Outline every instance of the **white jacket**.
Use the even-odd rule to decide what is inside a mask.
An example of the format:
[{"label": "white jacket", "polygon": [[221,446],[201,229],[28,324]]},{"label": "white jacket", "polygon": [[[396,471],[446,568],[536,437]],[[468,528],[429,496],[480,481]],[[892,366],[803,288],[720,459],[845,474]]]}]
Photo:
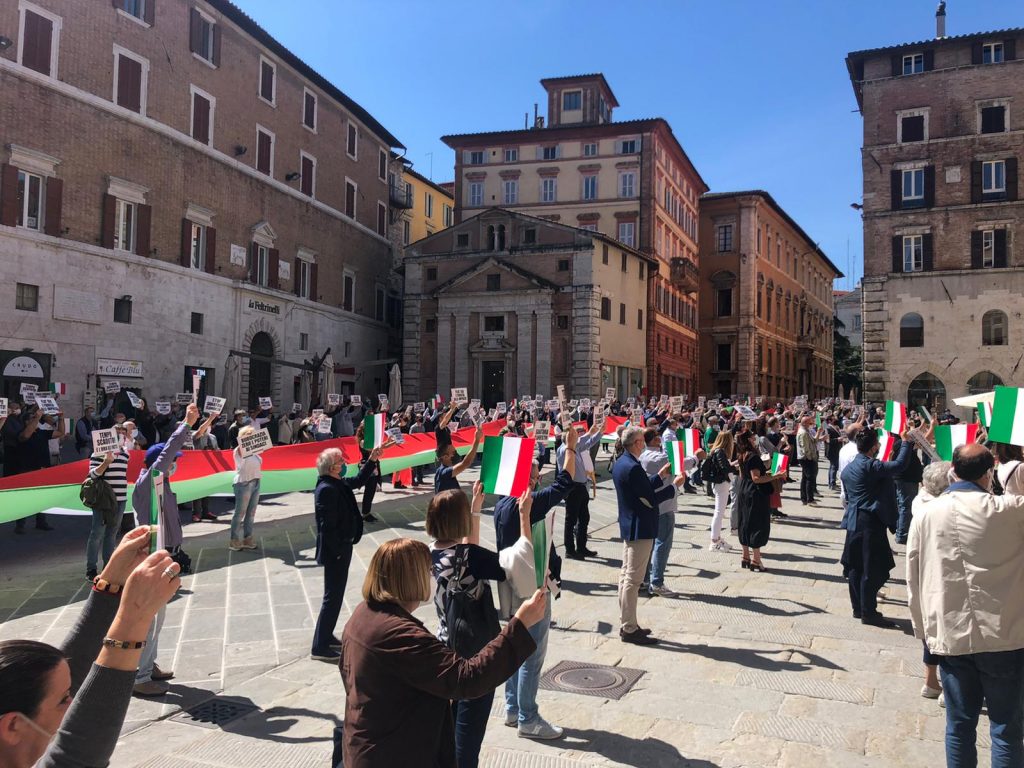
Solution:
[{"label": "white jacket", "polygon": [[931,652],[940,655],[959,655],[1024,649],[1024,555],[1024,496],[994,496],[981,490],[950,490],[931,501],[915,506],[908,539],[907,558],[907,579],[908,599],[915,636],[924,640]]}]

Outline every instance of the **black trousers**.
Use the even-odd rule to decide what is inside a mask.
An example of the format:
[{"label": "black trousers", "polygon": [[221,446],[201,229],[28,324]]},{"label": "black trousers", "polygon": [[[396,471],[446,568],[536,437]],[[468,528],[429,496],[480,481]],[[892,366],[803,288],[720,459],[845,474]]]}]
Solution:
[{"label": "black trousers", "polygon": [[361,513],[364,518],[371,514],[372,503],[378,488],[379,476],[373,475],[368,483],[364,487],[363,492]]},{"label": "black trousers", "polygon": [[567,554],[581,553],[586,547],[588,539],[587,529],[590,521],[589,506],[590,495],[586,484],[574,483],[565,500],[566,514],[564,533],[564,546]]},{"label": "black trousers", "polygon": [[801,502],[806,503],[814,501],[815,497],[817,462],[811,459],[800,459],[801,471],[800,494]]},{"label": "black trousers", "polygon": [[313,638],[312,649],[313,654],[325,654],[329,653],[343,601],[352,554],[352,546],[344,546],[340,557],[323,563],[324,577],[324,594]]}]

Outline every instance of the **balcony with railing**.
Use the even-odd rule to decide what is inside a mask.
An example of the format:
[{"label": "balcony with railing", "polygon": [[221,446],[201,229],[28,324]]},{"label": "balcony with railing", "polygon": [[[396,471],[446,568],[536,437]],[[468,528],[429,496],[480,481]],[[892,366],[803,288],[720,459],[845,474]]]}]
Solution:
[{"label": "balcony with railing", "polygon": [[699,284],[699,271],[695,264],[690,260],[682,257],[676,257],[671,260],[670,269],[670,280],[672,285],[679,290],[685,293],[697,293]]},{"label": "balcony with railing", "polygon": [[392,206],[396,208],[407,209],[411,209],[413,206],[412,187],[402,183],[391,183],[389,186],[389,199]]}]

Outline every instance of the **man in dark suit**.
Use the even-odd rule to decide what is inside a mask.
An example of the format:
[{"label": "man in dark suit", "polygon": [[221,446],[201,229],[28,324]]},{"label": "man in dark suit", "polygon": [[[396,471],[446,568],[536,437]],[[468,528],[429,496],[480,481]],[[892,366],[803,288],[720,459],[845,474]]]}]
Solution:
[{"label": "man in dark suit", "polygon": [[345,468],[343,453],[338,449],[327,449],[320,454],[317,460],[319,479],[314,491],[316,530],[316,562],[324,567],[324,595],[314,634],[311,657],[317,660],[338,662],[340,642],[333,635],[341,609],[354,545],[360,540],[363,530],[363,519],[353,491],[374,479],[374,471],[386,444],[370,452],[369,457],[361,466],[358,475],[353,478],[342,478]]},{"label": "man in dark suit", "polygon": [[884,462],[876,459],[879,449],[879,438],[876,429],[864,426],[856,435],[858,454],[842,472],[841,479],[847,501],[847,516],[849,523],[841,562],[848,582],[853,616],[865,624],[888,628],[897,626],[877,611],[877,594],[895,566],[887,531],[896,532],[898,518],[895,479],[908,466],[911,448],[907,435],[909,427],[900,435],[903,441],[896,459]]},{"label": "man in dark suit", "polygon": [[[639,588],[645,574],[658,528],[659,504],[673,496],[674,489],[663,481],[670,473],[670,466],[667,462],[658,474],[648,476],[639,462],[639,456],[645,449],[644,429],[630,426],[622,434],[623,455],[615,462],[612,474],[617,496],[619,525],[623,546],[623,558],[618,587],[620,614],[620,639],[625,642],[641,645],[652,645],[658,642],[649,631],[638,626],[636,613]],[[679,475],[675,478],[675,486],[681,485],[686,477]]]}]

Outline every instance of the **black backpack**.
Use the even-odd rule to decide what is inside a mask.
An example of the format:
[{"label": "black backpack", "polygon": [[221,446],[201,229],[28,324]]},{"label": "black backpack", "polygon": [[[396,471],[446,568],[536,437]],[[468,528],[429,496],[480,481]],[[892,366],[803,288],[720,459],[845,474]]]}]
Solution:
[{"label": "black backpack", "polygon": [[105,525],[114,525],[117,521],[117,502],[116,495],[111,485],[103,478],[99,476],[89,475],[82,484],[80,490],[80,500],[88,508],[101,513]]},{"label": "black backpack", "polygon": [[490,587],[487,583],[478,584],[474,594],[462,588],[461,581],[467,569],[468,546],[458,545],[455,550],[452,573],[442,598],[448,634],[447,645],[462,658],[472,658],[500,633],[500,626]]}]

